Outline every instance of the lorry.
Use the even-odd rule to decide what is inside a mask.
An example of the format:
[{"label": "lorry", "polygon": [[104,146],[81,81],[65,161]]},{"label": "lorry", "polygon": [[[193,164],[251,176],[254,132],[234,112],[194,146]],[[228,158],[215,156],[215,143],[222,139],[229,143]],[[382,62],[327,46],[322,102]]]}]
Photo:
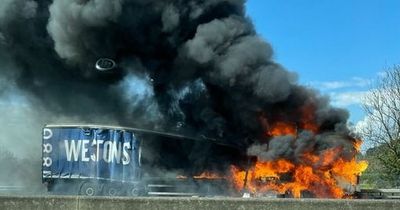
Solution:
[{"label": "lorry", "polygon": [[[240,162],[241,151],[237,148],[206,138],[193,138],[177,134],[134,128],[98,125],[75,125],[47,125],[43,128],[42,151],[42,181],[46,186],[49,192],[56,194],[77,194],[89,196],[103,195],[112,196],[158,196],[162,195],[175,196],[193,196],[223,195],[235,193],[223,175],[228,171],[231,164]],[[205,172],[222,175],[213,177],[196,176]]]}]

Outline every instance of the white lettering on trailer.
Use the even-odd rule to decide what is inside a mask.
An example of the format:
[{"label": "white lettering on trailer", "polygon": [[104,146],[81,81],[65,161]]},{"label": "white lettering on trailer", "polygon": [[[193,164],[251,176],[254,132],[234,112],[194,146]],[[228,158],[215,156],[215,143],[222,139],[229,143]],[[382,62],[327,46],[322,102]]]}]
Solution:
[{"label": "white lettering on trailer", "polygon": [[88,148],[87,145],[89,144],[89,140],[82,140],[82,161],[87,162],[89,162],[89,157],[86,156],[87,152],[88,152]]},{"label": "white lettering on trailer", "polygon": [[44,128],[43,131],[43,139],[46,140],[50,139],[53,135],[52,130],[48,128]]},{"label": "white lettering on trailer", "polygon": [[112,142],[108,141],[104,143],[103,158],[104,161],[108,163],[110,163],[112,158],[111,153],[111,146]]},{"label": "white lettering on trailer", "polygon": [[52,145],[50,143],[46,143],[44,144],[43,145],[43,152],[48,154],[52,152]]},{"label": "white lettering on trailer", "polygon": [[52,164],[52,159],[49,157],[44,157],[43,160],[43,166],[46,167],[50,167]]},{"label": "white lettering on trailer", "polygon": [[[81,141],[78,141],[76,145],[75,141],[76,142],[75,140],[70,140],[72,141],[65,140],[65,146],[67,158],[67,161],[71,161],[73,155],[73,157],[74,161],[78,161],[79,156],[79,152],[81,148]],[[71,142],[71,144],[68,143]]]},{"label": "white lettering on trailer", "polygon": [[[97,161],[96,158],[96,154],[92,153],[90,156],[90,159],[93,161]],[[91,146],[94,147],[96,146],[96,142],[95,138],[92,142]],[[98,153],[98,149],[94,151],[96,151],[96,153]]]},{"label": "white lettering on trailer", "polygon": [[[111,162],[113,162],[114,158],[119,165],[121,158],[121,141],[120,143],[119,141],[117,145],[117,142],[113,142],[112,144],[111,157]],[[118,149],[117,147],[118,146]]]},{"label": "white lettering on trailer", "polygon": [[131,149],[131,145],[130,142],[124,142],[123,147],[123,153],[122,164],[125,165],[129,164],[130,162],[130,158],[129,154],[127,150]]},{"label": "white lettering on trailer", "polygon": [[[84,162],[88,162],[90,161],[97,162],[101,159],[108,163],[116,162],[118,164],[128,165],[131,159],[129,150],[133,149],[130,142],[118,142],[99,140],[64,140],[66,156],[68,162],[80,160]],[[89,151],[89,145],[93,148]]]},{"label": "white lettering on trailer", "polygon": [[97,147],[96,154],[97,160],[95,161],[99,161],[100,157],[99,152],[100,154],[100,145],[104,143],[104,140],[97,140]]},{"label": "white lettering on trailer", "polygon": [[[43,145],[42,143],[43,148],[42,152],[43,156],[42,155],[43,164],[42,162],[43,167],[51,167],[52,163],[52,158],[48,156],[52,152],[53,148],[51,142],[49,143],[44,143],[45,140],[49,140],[51,139],[53,135],[52,130],[48,128],[44,128],[43,131]],[[48,142],[50,141],[45,141]]]}]

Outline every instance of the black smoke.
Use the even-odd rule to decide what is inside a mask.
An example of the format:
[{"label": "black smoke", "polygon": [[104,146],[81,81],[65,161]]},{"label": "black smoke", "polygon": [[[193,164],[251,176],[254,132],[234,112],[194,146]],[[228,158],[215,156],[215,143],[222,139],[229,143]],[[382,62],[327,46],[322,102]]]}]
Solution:
[{"label": "black smoke", "polygon": [[[40,107],[59,117],[71,117],[82,122],[109,124],[111,122],[133,127],[142,127],[184,134],[196,137],[207,137],[244,148],[265,138],[266,127],[260,118],[269,123],[279,120],[301,124],[301,108],[310,104],[314,107],[315,123],[321,128],[317,137],[306,132],[295,141],[292,137],[280,137],[271,141],[272,152],[264,150],[262,144],[253,145],[249,152],[266,159],[281,157],[294,157],[301,151],[341,144],[347,145],[349,132],[346,127],[348,115],[345,110],[330,107],[328,99],[296,82],[297,75],[273,61],[273,51],[270,45],[257,34],[251,21],[246,15],[244,0],[64,0],[4,0],[0,7],[0,64],[8,67],[0,68],[0,87],[11,87],[23,91],[31,101],[33,107]],[[94,67],[96,60],[103,57],[115,59],[119,67],[111,72],[96,71]],[[328,134],[336,135],[338,138],[323,138]],[[313,143],[300,139],[317,139]]]}]

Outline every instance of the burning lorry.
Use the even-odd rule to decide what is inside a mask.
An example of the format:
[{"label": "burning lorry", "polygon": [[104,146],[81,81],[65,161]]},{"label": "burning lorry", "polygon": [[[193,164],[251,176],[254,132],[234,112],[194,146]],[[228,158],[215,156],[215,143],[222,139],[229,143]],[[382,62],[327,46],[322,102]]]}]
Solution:
[{"label": "burning lorry", "polygon": [[[356,190],[358,181],[358,176],[368,165],[364,162],[358,162],[353,155],[348,161],[339,155],[344,148],[339,147],[328,148],[317,154],[308,153],[303,154],[298,162],[283,158],[269,161],[260,159],[256,156],[249,155],[249,150],[223,143],[223,141],[204,137],[194,138],[176,134],[134,128],[92,125],[46,125],[43,130],[43,151],[42,180],[50,192],[57,194],[105,195],[112,196],[117,195],[144,196],[241,196],[246,193],[255,196],[295,197],[341,198],[352,197]],[[352,155],[357,150],[359,144],[354,144],[350,151]]]},{"label": "burning lorry", "polygon": [[[199,139],[167,133],[132,128],[108,126],[88,125],[48,125],[43,128],[42,173],[42,180],[50,192],[57,194],[105,195],[154,196],[167,195],[172,196],[219,195],[233,193],[225,178],[214,175],[228,170],[232,160],[240,162],[240,151],[236,148],[216,143],[206,139]],[[207,174],[206,171],[213,171],[213,174]]]}]

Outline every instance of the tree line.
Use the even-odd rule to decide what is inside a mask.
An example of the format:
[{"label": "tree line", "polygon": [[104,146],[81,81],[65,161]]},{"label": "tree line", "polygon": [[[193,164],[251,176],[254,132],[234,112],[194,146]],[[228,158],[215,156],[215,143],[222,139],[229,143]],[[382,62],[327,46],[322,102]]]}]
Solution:
[{"label": "tree line", "polygon": [[400,187],[400,64],[386,70],[364,97],[362,105],[367,117],[363,120],[363,125],[357,129],[358,134],[363,138],[365,143],[370,147],[361,157],[369,161],[369,167],[361,177],[362,186],[376,188],[393,188]]}]

